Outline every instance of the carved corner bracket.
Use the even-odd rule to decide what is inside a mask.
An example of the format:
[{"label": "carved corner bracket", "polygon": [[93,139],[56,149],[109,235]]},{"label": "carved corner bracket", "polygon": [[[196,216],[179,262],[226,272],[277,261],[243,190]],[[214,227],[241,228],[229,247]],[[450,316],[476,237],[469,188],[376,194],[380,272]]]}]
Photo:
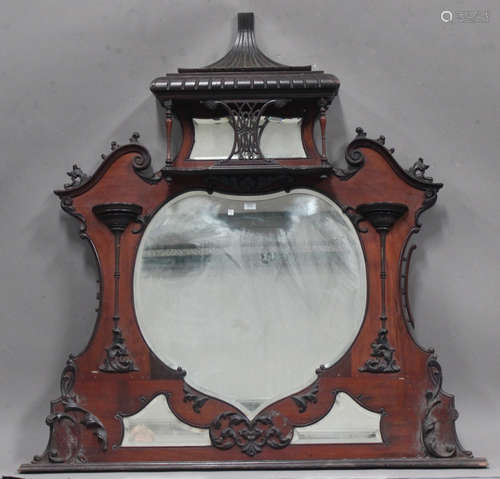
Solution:
[{"label": "carved corner bracket", "polygon": [[365,221],[366,221],[366,219],[356,211],[356,209],[350,206],[347,206],[341,205],[341,208],[344,214],[346,214],[355,228],[359,233],[367,233],[368,231],[367,229],[360,226],[360,222]]},{"label": "carved corner bracket", "polygon": [[107,451],[107,431],[99,418],[79,404],[79,399],[73,389],[76,377],[76,366],[74,356],[70,355],[63,370],[60,381],[60,387],[61,395],[59,399],[51,403],[51,411],[45,420],[50,429],[49,441],[45,452],[40,456],[34,456],[32,463],[40,463],[44,462],[74,464],[87,462],[82,437],[83,430],[87,429],[92,430],[103,451]]},{"label": "carved corner bracket", "polygon": [[89,239],[87,232],[87,224],[86,220],[82,214],[76,212],[76,210],[74,206],[72,197],[68,196],[63,196],[60,201],[61,207],[65,212],[77,219],[80,223],[80,228],[79,235],[81,239]]},{"label": "carved corner bracket", "polygon": [[426,407],[422,422],[422,438],[427,454],[433,457],[440,458],[463,457],[472,457],[472,452],[466,450],[462,447],[457,438],[454,423],[458,417],[458,413],[453,406],[453,397],[449,398],[451,402],[448,406],[448,408],[444,407],[442,399],[443,394],[442,389],[442,369],[435,355],[431,355],[428,360],[427,365],[432,388],[426,392]]}]

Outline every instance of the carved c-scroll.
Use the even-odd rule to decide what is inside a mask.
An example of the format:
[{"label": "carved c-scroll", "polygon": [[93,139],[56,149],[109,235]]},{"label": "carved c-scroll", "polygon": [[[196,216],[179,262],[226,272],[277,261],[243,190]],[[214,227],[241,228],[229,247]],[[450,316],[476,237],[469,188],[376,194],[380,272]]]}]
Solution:
[{"label": "carved c-scroll", "polygon": [[46,423],[50,428],[50,434],[48,446],[44,454],[33,458],[33,463],[45,462],[56,463],[83,463],[87,462],[82,443],[82,429],[89,429],[93,431],[103,451],[107,451],[107,432],[103,424],[98,417],[80,405],[78,397],[73,389],[76,376],[76,367],[74,356],[70,355],[62,372],[60,383],[61,397],[51,403],[51,412],[46,419]]}]

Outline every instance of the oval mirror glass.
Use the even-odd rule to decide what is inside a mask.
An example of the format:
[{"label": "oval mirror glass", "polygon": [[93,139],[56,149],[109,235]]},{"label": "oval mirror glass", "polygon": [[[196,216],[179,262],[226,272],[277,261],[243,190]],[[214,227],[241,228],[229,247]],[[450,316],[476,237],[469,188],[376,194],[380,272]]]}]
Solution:
[{"label": "oval mirror glass", "polygon": [[158,210],[146,229],[138,251],[134,276],[134,302],[138,321],[147,344],[161,360],[172,368],[183,367],[187,372],[186,382],[201,391],[232,403],[251,417],[268,404],[305,387],[315,379],[315,370],[322,364],[331,365],[343,356],[353,342],[362,324],[366,302],[366,268],[361,244],[352,223],[336,204],[318,193],[307,190],[295,190],[291,192],[247,197],[191,192],[173,199]]}]

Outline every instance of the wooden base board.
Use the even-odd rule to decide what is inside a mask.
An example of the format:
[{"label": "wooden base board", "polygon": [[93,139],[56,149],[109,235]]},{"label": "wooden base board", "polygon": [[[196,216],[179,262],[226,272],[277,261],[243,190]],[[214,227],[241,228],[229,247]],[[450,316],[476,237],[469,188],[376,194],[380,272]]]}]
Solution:
[{"label": "wooden base board", "polygon": [[441,459],[419,458],[394,458],[392,459],[348,459],[326,460],[276,461],[235,461],[191,462],[187,461],[179,462],[145,462],[123,463],[96,463],[74,464],[24,464],[20,466],[19,473],[77,472],[102,472],[143,471],[192,470],[271,470],[316,469],[380,469],[389,468],[393,469],[404,468],[430,469],[435,468],[488,468],[488,461],[484,458],[457,458]]}]

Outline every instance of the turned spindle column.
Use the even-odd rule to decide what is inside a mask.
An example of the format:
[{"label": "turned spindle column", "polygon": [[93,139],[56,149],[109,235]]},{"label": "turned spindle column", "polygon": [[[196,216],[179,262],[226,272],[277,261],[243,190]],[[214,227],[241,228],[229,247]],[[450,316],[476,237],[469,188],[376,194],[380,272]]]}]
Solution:
[{"label": "turned spindle column", "polygon": [[371,356],[359,370],[362,372],[381,373],[388,373],[397,372],[401,369],[397,364],[394,357],[395,349],[390,344],[388,338],[386,303],[386,281],[387,277],[386,266],[386,237],[394,225],[409,209],[406,205],[398,203],[381,202],[359,205],[356,211],[373,226],[379,235],[380,245],[380,273],[381,307],[380,317],[381,327],[374,342],[371,344],[372,350]]},{"label": "turned spindle column", "polygon": [[124,337],[119,326],[120,318],[119,293],[120,279],[120,249],[121,237],[123,233],[130,224],[137,221],[142,211],[142,207],[136,204],[122,203],[107,203],[97,205],[92,208],[93,212],[98,219],[107,226],[114,236],[114,252],[115,260],[114,283],[114,310],[113,315],[112,342],[110,346],[105,348],[106,356],[99,369],[104,372],[118,372],[122,373],[132,371],[137,371],[138,369],[126,346]]},{"label": "turned spindle column", "polygon": [[173,121],[172,104],[172,100],[167,100],[162,104],[165,108],[165,117],[166,139],[167,148],[166,159],[166,166],[173,166],[172,151],[172,131]]},{"label": "turned spindle column", "polygon": [[320,125],[321,137],[321,158],[323,163],[327,163],[326,142],[326,128],[327,122],[326,113],[329,103],[328,99],[322,97],[318,102],[320,109],[319,121]]}]

